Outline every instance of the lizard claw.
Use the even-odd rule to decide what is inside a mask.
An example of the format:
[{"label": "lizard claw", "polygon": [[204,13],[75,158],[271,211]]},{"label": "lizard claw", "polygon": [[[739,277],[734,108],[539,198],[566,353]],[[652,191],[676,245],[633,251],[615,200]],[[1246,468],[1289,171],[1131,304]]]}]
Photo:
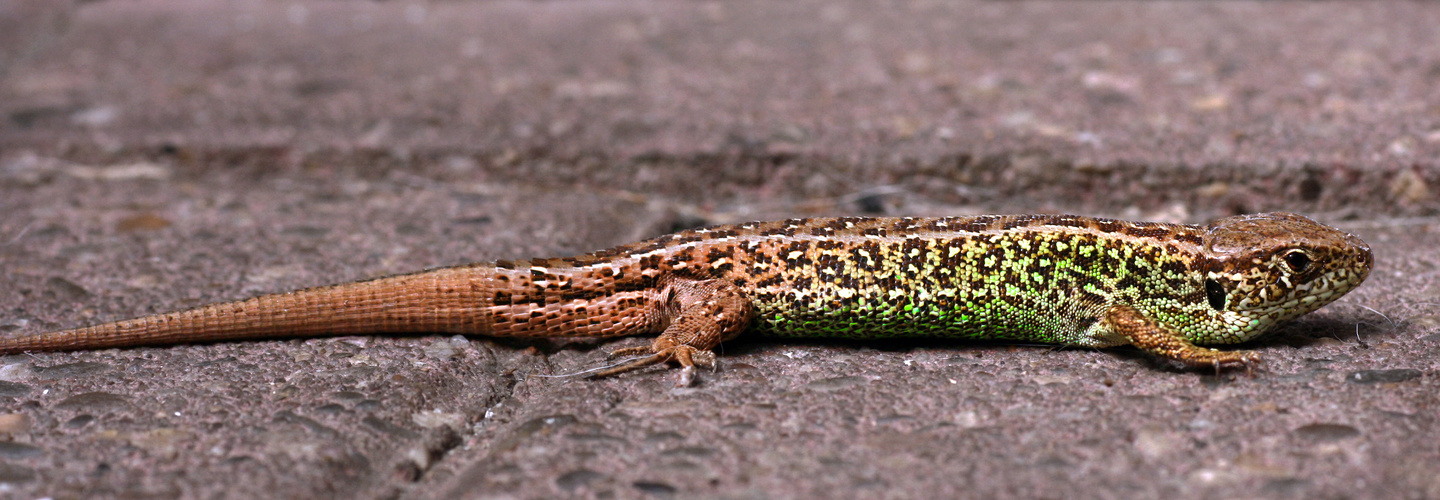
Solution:
[{"label": "lizard claw", "polygon": [[607,358],[611,360],[624,357],[653,354],[652,348],[647,346],[640,346],[638,347],[633,347],[617,349],[608,353]]},{"label": "lizard claw", "polygon": [[1263,357],[1256,351],[1222,351],[1208,348],[1210,355],[1209,364],[1213,367],[1217,376],[1226,368],[1237,367],[1244,367],[1247,376],[1253,376],[1254,371],[1263,364]]},{"label": "lizard claw", "polygon": [[620,357],[644,354],[648,355],[623,364],[599,371],[591,374],[591,378],[600,378],[619,374],[670,361],[676,361],[683,367],[676,387],[687,387],[693,384],[696,365],[711,367],[715,366],[716,357],[714,353],[706,350],[700,350],[688,345],[677,345],[653,352],[650,347],[637,347],[620,349],[610,352],[610,359]]},{"label": "lizard claw", "polygon": [[1240,363],[1244,366],[1247,376],[1253,376],[1255,370],[1263,370],[1264,360],[1262,356],[1258,353],[1253,351],[1240,351]]}]

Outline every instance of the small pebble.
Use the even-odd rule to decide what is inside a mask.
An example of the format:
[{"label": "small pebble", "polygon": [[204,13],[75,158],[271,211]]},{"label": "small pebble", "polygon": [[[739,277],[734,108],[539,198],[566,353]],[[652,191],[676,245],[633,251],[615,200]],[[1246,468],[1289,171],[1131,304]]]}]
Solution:
[{"label": "small pebble", "polygon": [[28,415],[17,413],[9,413],[7,414],[0,414],[0,433],[7,434],[12,434],[23,433],[29,431],[31,427],[31,420]]},{"label": "small pebble", "polygon": [[1419,370],[1413,369],[1389,369],[1385,370],[1367,370],[1352,372],[1345,377],[1348,382],[1360,384],[1393,383],[1402,382],[1421,377],[1423,373]]}]

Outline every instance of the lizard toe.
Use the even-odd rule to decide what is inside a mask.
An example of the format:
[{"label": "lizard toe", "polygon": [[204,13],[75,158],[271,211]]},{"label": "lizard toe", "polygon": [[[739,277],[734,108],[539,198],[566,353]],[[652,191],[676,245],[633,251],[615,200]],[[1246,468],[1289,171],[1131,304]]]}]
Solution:
[{"label": "lizard toe", "polygon": [[630,356],[645,355],[653,354],[655,351],[649,346],[639,346],[613,350],[608,353],[607,358],[611,360]]},{"label": "lizard toe", "polygon": [[636,355],[647,355],[626,363],[592,373],[590,378],[598,378],[616,375],[658,364],[673,361],[681,365],[682,369],[677,387],[686,387],[692,385],[695,378],[695,366],[715,367],[716,357],[712,351],[696,349],[692,346],[682,344],[665,348],[652,352],[651,347],[643,347],[620,349],[610,353],[611,358]]},{"label": "lizard toe", "polygon": [[718,366],[717,361],[717,355],[712,351],[695,349],[691,355],[694,363],[697,366],[714,369]]},{"label": "lizard toe", "polygon": [[609,368],[597,371],[591,374],[589,378],[601,378],[621,374],[668,361],[671,356],[667,353],[655,353],[648,356],[638,358],[628,362]]}]

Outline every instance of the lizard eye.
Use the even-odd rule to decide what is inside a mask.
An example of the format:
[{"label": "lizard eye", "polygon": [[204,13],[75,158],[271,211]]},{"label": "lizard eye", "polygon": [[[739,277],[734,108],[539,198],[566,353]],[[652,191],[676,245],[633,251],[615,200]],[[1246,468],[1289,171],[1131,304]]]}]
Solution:
[{"label": "lizard eye", "polygon": [[1205,289],[1208,301],[1212,308],[1218,311],[1223,311],[1226,304],[1226,292],[1223,286],[1217,281],[1213,279],[1207,279],[1205,282]]},{"label": "lizard eye", "polygon": [[1309,256],[1303,250],[1292,250],[1284,255],[1284,261],[1293,273],[1302,273],[1308,269],[1312,262]]}]

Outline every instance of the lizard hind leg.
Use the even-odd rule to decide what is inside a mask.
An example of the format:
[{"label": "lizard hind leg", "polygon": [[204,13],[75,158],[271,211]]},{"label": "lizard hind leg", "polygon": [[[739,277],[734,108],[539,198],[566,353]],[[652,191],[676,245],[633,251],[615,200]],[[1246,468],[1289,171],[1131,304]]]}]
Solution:
[{"label": "lizard hind leg", "polygon": [[718,280],[693,281],[689,280],[677,280],[670,285],[674,291],[668,294],[673,307],[662,308],[667,311],[679,311],[650,346],[620,349],[610,353],[610,358],[642,356],[623,364],[595,372],[592,377],[611,376],[666,362],[677,362],[682,368],[678,386],[683,387],[693,384],[696,366],[715,367],[717,357],[712,350],[723,341],[737,336],[748,326],[754,315],[753,305],[738,287],[728,281]]}]

